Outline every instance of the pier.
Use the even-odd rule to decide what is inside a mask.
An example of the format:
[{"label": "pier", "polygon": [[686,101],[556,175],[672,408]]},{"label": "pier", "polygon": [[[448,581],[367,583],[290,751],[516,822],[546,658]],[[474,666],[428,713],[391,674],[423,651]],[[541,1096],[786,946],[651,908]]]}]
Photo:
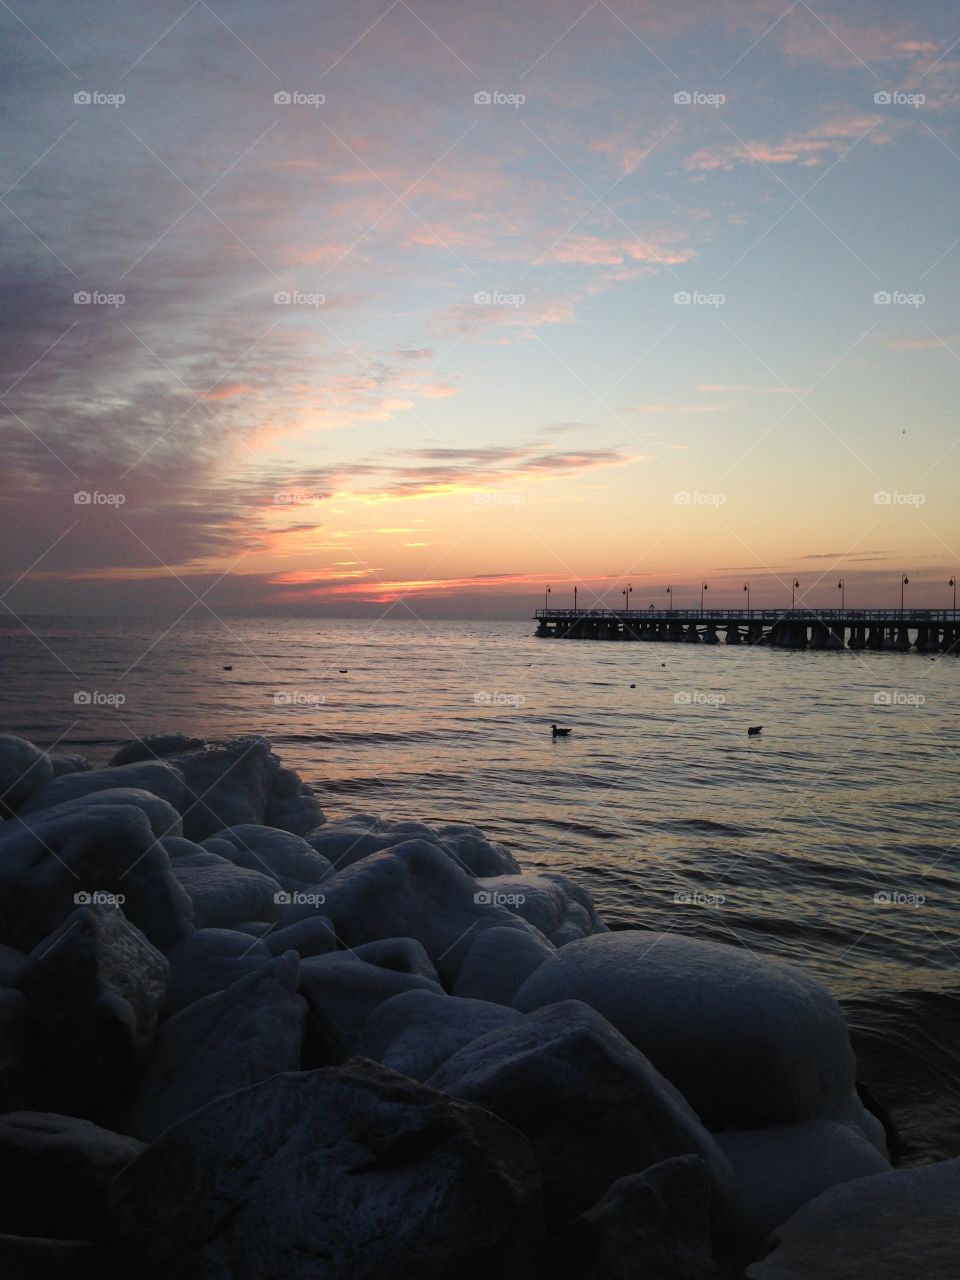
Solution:
[{"label": "pier", "polygon": [[538,638],[718,644],[722,642],[796,649],[838,650],[843,649],[960,653],[960,610],[832,609],[752,610],[712,608],[697,609],[639,610],[540,608],[534,613]]}]

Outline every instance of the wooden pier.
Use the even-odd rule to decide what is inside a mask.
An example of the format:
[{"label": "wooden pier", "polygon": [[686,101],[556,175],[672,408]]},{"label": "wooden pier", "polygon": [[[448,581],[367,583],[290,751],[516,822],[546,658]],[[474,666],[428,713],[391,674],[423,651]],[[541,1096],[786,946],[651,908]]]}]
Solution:
[{"label": "wooden pier", "polygon": [[838,609],[815,610],[800,608],[784,610],[705,609],[631,610],[542,608],[535,611],[536,635],[545,638],[621,641],[649,641],[718,644],[722,633],[726,644],[764,645],[791,649],[914,650],[920,653],[960,653],[960,610]]}]

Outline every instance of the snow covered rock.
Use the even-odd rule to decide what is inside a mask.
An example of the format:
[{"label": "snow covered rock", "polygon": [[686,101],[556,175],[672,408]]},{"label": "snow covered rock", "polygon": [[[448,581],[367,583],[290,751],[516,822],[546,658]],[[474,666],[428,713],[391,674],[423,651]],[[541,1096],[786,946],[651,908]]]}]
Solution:
[{"label": "snow covered rock", "polygon": [[173,872],[193,903],[195,924],[199,928],[231,928],[248,920],[270,921],[276,918],[279,909],[277,899],[282,887],[275,879],[258,871],[239,866],[196,845],[195,854],[181,854],[172,861]]},{"label": "snow covered rock", "polygon": [[[252,824],[243,824],[221,830],[204,842],[205,846],[239,866],[271,876],[287,891],[317,885],[332,872],[332,865],[303,838],[290,832]],[[231,850],[228,854],[224,848],[224,844]]]},{"label": "snow covered rock", "polygon": [[747,1268],[746,1280],[886,1280],[955,1280],[960,1271],[960,1234],[957,1230],[957,1206],[960,1201],[960,1158],[918,1168],[893,1171],[835,1185],[812,1200],[772,1234],[766,1257]]},{"label": "snow covered rock", "polygon": [[177,809],[166,800],[142,788],[118,786],[80,795],[37,810],[19,814],[16,818],[0,825],[0,838],[19,829],[34,828],[40,823],[65,815],[98,808],[122,806],[138,808],[145,814],[154,834],[165,847],[167,840],[179,838],[182,831],[182,819]]},{"label": "snow covered rock", "polygon": [[132,740],[116,751],[109,761],[110,768],[146,760],[160,759],[175,753],[206,748],[206,742],[202,739],[178,733],[149,735]]},{"label": "snow covered rock", "polygon": [[0,1183],[5,1189],[0,1201],[0,1232],[59,1239],[104,1240],[108,1235],[105,1208],[107,1183],[145,1148],[143,1143],[74,1117],[50,1113],[19,1111],[0,1116]]},{"label": "snow covered rock", "polygon": [[271,958],[271,953],[263,941],[230,929],[203,928],[191,934],[166,953],[172,969],[162,1016],[169,1017],[207,995],[225,990],[241,978],[262,968]]},{"label": "snow covered rock", "polygon": [[337,950],[337,940],[333,925],[327,917],[314,915],[282,928],[273,929],[264,936],[265,943],[272,954],[278,955],[288,950],[294,950],[304,959],[314,956],[327,954]]},{"label": "snow covered rock", "polygon": [[525,1018],[470,1042],[439,1068],[427,1082],[434,1088],[488,1109],[527,1135],[544,1171],[544,1201],[547,1224],[563,1225],[595,1203],[615,1180],[675,1155],[694,1154],[703,1157],[718,1195],[730,1181],[730,1168],[715,1142],[677,1090],[657,1072],[648,1060],[594,1010],[579,1001],[566,1001],[536,1011]]},{"label": "snow covered rock", "polygon": [[48,817],[38,814],[24,827],[16,823],[8,835],[7,824],[0,834],[0,941],[27,952],[62,923],[76,906],[99,891],[123,898],[124,915],[162,950],[193,930],[191,901],[173,875],[168,856],[155,837],[147,817],[140,808],[104,804],[73,809]]},{"label": "snow covered rock", "polygon": [[91,762],[85,756],[78,754],[56,754],[49,757],[53,768],[53,776],[57,777],[67,774],[92,770]]},{"label": "snow covered rock", "polygon": [[719,1275],[714,1259],[711,1232],[715,1209],[715,1194],[703,1160],[696,1155],[671,1157],[639,1173],[623,1177],[612,1184],[601,1199],[560,1234],[550,1254],[550,1274],[557,1280],[715,1280]]},{"label": "snow covered rock", "polygon": [[354,956],[376,966],[398,972],[417,975],[439,985],[439,976],[421,944],[413,938],[388,938],[359,945],[353,949]]},{"label": "snow covered rock", "polygon": [[158,761],[148,761],[119,767],[69,773],[50,780],[34,792],[20,810],[21,817],[102,791],[129,788],[147,792],[164,800],[179,812],[183,811],[186,793],[183,775],[169,764]]},{"label": "snow covered rock", "polygon": [[468,1043],[522,1018],[517,1011],[480,1000],[458,998],[423,990],[411,990],[394,996],[374,1009],[364,1025],[355,1045],[355,1054],[378,1062],[415,1080],[425,1081],[445,1062]]},{"label": "snow covered rock", "polygon": [[598,920],[592,896],[588,891],[559,873],[544,872],[488,877],[478,880],[480,891],[488,895],[490,901],[505,906],[532,925],[555,946],[562,946],[571,941],[605,931],[607,927]]},{"label": "snow covered rock", "polygon": [[222,1098],[167,1131],[111,1183],[120,1273],[148,1280],[281,1277],[285,1280],[400,1280],[530,1280],[540,1246],[539,1171],[526,1139],[489,1113],[449,1098],[369,1062],[357,1059],[344,1067],[282,1075]]},{"label": "snow covered rock", "polygon": [[31,1014],[45,1041],[64,1091],[81,1099],[108,1099],[128,1087],[138,1074],[152,1046],[169,974],[168,962],[116,906],[80,906],[53,935],[44,939],[29,956],[19,984],[29,1003]]},{"label": "snow covered rock", "polygon": [[20,809],[30,796],[53,778],[54,770],[49,757],[28,741],[9,734],[0,734],[0,818]]},{"label": "snow covered rock", "polygon": [[203,1107],[213,1099],[269,1078],[280,1072],[298,1070],[307,1005],[296,993],[299,962],[294,952],[265,963],[261,968],[243,977],[226,990],[200,999],[163,1023],[150,1064],[132,1100],[125,1127],[128,1132],[149,1143],[171,1124]]},{"label": "snow covered rock", "polygon": [[730,1131],[714,1135],[734,1170],[734,1182],[729,1213],[723,1225],[724,1233],[750,1258],[754,1256],[772,1230],[793,1215],[802,1205],[835,1184],[888,1171],[891,1165],[854,1127],[827,1121],[812,1121],[807,1123],[752,1131]]},{"label": "snow covered rock", "polygon": [[555,953],[556,948],[534,930],[522,931],[512,928],[493,927],[477,933],[464,960],[453,988],[454,995],[511,1005],[520,987],[536,968]]},{"label": "snow covered rock", "polygon": [[865,1119],[854,1091],[855,1063],[842,1010],[816,979],[786,964],[729,946],[676,935],[629,930],[600,934],[566,945],[532,974],[517,994],[515,1006],[525,1012],[566,998],[581,999],[604,1015],[677,1087],[711,1129],[761,1128],[816,1118]]},{"label": "snow covered rock", "polygon": [[415,821],[391,822],[365,813],[325,824],[322,830],[309,836],[309,842],[339,870],[374,853],[390,848],[404,841],[420,839],[437,846],[466,873],[472,876],[493,876],[514,874],[520,871],[518,863],[503,845],[488,840],[478,828],[469,824],[457,823],[440,824],[434,827]]}]

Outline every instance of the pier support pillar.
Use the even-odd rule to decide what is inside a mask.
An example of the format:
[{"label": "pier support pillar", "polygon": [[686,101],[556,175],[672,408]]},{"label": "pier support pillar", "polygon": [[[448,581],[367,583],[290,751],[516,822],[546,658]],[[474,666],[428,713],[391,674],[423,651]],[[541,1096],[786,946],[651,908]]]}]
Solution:
[{"label": "pier support pillar", "polygon": [[742,640],[739,629],[735,624],[731,624],[727,627],[725,640],[727,644],[740,644]]}]

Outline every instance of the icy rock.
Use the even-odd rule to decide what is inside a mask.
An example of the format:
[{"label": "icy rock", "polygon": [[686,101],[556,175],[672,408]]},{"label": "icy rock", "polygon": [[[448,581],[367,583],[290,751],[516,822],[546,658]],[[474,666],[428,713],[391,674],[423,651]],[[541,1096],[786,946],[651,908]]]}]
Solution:
[{"label": "icy rock", "polygon": [[49,782],[54,776],[53,766],[48,756],[26,740],[9,734],[0,734],[0,817],[19,810],[35,792]]},{"label": "icy rock", "polygon": [[323,829],[309,836],[309,842],[339,870],[374,853],[390,848],[404,841],[418,839],[434,844],[470,876],[493,876],[519,873],[519,864],[503,845],[487,840],[479,829],[468,824],[450,823],[432,827],[416,821],[391,822],[366,814],[359,814],[324,825]]},{"label": "icy rock", "polygon": [[263,941],[233,930],[206,928],[195,931],[166,954],[172,969],[162,1016],[169,1017],[204,997],[228,988],[241,978],[262,968],[272,956]]},{"label": "icy rock", "polygon": [[762,958],[734,947],[675,935],[629,930],[600,934],[566,945],[536,970],[520,989],[514,1004],[524,1012],[567,998],[580,999],[597,1010],[647,1056],[684,1095],[707,1125],[715,1129],[761,1128],[816,1118],[842,1118],[863,1113],[854,1095],[855,1063],[842,1010],[816,979],[784,963]]},{"label": "icy rock", "polygon": [[390,938],[362,944],[353,949],[353,953],[357,958],[380,967],[402,973],[414,974],[427,979],[439,985],[439,976],[421,944],[412,938]]},{"label": "icy rock", "polygon": [[746,1269],[747,1280],[883,1280],[955,1280],[960,1271],[960,1235],[957,1230],[957,1205],[960,1200],[960,1158],[924,1167],[892,1171],[835,1185],[812,1200],[776,1230],[768,1244],[768,1255]]},{"label": "icy rock", "polygon": [[606,927],[598,920],[592,896],[588,891],[559,873],[544,872],[482,878],[478,882],[480,891],[489,895],[490,900],[505,906],[535,927],[544,937],[557,946],[597,933],[606,932]]},{"label": "icy rock", "polygon": [[491,1111],[527,1135],[544,1171],[544,1203],[548,1226],[565,1224],[596,1202],[613,1181],[675,1155],[701,1155],[719,1196],[732,1177],[726,1159],[683,1097],[657,1071],[647,1059],[593,1009],[578,1001],[566,1001],[538,1010],[519,1021],[472,1041],[441,1066],[427,1082],[433,1087]]},{"label": "icy rock", "polygon": [[411,937],[420,941],[446,986],[453,985],[464,957],[479,930],[497,925],[525,930],[529,927],[509,911],[480,898],[476,883],[434,844],[420,839],[406,841],[348,866],[323,882],[324,908],[345,945],[350,946],[389,937]]},{"label": "icy rock", "polygon": [[332,872],[331,864],[303,838],[288,831],[248,824],[222,829],[203,844],[239,866],[271,876],[287,891],[316,885]]},{"label": "icy rock", "polygon": [[81,906],[51,936],[43,940],[29,956],[19,984],[65,1089],[82,1099],[105,1098],[126,1088],[136,1077],[152,1046],[169,974],[168,962],[116,906]]},{"label": "icy rock", "polygon": [[168,856],[156,839],[144,812],[131,806],[96,805],[31,819],[27,827],[0,832],[0,940],[26,952],[55,930],[75,908],[75,895],[101,891],[124,897],[123,910],[128,919],[162,950],[192,930],[192,904],[172,873]]},{"label": "icy rock", "polygon": [[202,739],[177,733],[150,735],[132,740],[116,751],[109,761],[111,768],[145,760],[159,759],[175,753],[206,748],[206,742]]},{"label": "icy rock", "polygon": [[269,961],[225,990],[198,1000],[163,1024],[151,1062],[134,1096],[125,1127],[127,1131],[149,1143],[166,1128],[223,1095],[265,1080],[281,1071],[298,1071],[307,1004],[296,992],[300,960],[293,952]]},{"label": "icy rock", "polygon": [[698,1155],[676,1156],[614,1182],[600,1200],[559,1235],[552,1250],[550,1274],[558,1280],[714,1280],[719,1274],[714,1261],[711,1234],[714,1194],[704,1162]]},{"label": "icy rock", "polygon": [[58,754],[49,756],[53,769],[53,777],[59,777],[66,774],[92,770],[91,762],[85,756],[78,754]]},{"label": "icy rock", "polygon": [[195,924],[200,928],[230,928],[244,921],[257,920],[270,921],[276,918],[278,911],[277,897],[281,892],[281,886],[276,880],[260,872],[241,867],[197,846],[196,854],[178,856],[172,863],[172,871],[193,902]]},{"label": "icy rock", "polygon": [[730,1162],[735,1175],[729,1213],[723,1230],[751,1259],[772,1230],[790,1217],[804,1204],[832,1185],[890,1170],[889,1162],[854,1128],[832,1121],[813,1122],[754,1131],[731,1131],[715,1134],[716,1141]]},{"label": "icy rock", "polygon": [[145,1148],[143,1143],[75,1117],[50,1113],[21,1111],[0,1116],[0,1183],[5,1189],[0,1201],[0,1232],[59,1239],[104,1240],[107,1234],[105,1207],[107,1183]]},{"label": "icy rock", "polygon": [[195,1280],[248,1280],[269,1276],[292,1280],[463,1280],[527,1280],[535,1274],[542,1227],[538,1214],[539,1171],[526,1139],[491,1114],[448,1098],[368,1061],[356,1060],[346,1066],[285,1075],[222,1098],[170,1129],[112,1182],[113,1212],[120,1272],[144,1280],[164,1280],[183,1275]]},{"label": "icy rock", "polygon": [[372,1011],[385,1001],[404,991],[423,990],[441,994],[439,983],[414,973],[395,971],[366,961],[349,952],[338,952],[302,960],[299,990],[307,999],[310,1009],[310,1023],[304,1053],[305,1065],[318,1065],[313,1023],[316,1018],[324,1031],[322,1059],[328,1061],[327,1036],[331,1024],[339,1036],[340,1043],[349,1050]]},{"label": "icy rock", "polygon": [[369,1058],[418,1081],[425,1081],[457,1051],[478,1038],[520,1020],[522,1016],[517,1011],[480,1000],[458,998],[423,990],[411,990],[392,997],[373,1010],[363,1027],[355,1046],[357,1056]]},{"label": "icy rock", "polygon": [[17,829],[36,828],[37,824],[60,816],[103,807],[127,806],[140,809],[146,816],[154,834],[166,848],[166,840],[178,838],[183,828],[180,813],[166,800],[141,788],[119,786],[77,796],[38,810],[19,814],[16,819],[0,825],[0,838]]},{"label": "icy rock", "polygon": [[484,930],[477,935],[465,957],[453,990],[454,995],[511,1005],[521,985],[545,960],[555,954],[556,948],[536,932],[494,927]]},{"label": "icy rock", "polygon": [[19,815],[23,816],[103,791],[130,788],[147,792],[165,801],[177,811],[182,812],[186,793],[183,775],[167,763],[156,761],[149,761],[117,767],[65,774],[51,780],[35,791],[21,808]]},{"label": "icy rock", "polygon": [[265,936],[266,944],[272,954],[277,955],[289,950],[295,951],[304,959],[314,956],[331,953],[337,949],[337,940],[333,925],[327,917],[314,915],[282,928],[274,929]]},{"label": "icy rock", "polygon": [[107,1251],[90,1241],[47,1239],[12,1235],[0,1235],[0,1274],[13,1280],[104,1280],[114,1274],[105,1255]]}]

